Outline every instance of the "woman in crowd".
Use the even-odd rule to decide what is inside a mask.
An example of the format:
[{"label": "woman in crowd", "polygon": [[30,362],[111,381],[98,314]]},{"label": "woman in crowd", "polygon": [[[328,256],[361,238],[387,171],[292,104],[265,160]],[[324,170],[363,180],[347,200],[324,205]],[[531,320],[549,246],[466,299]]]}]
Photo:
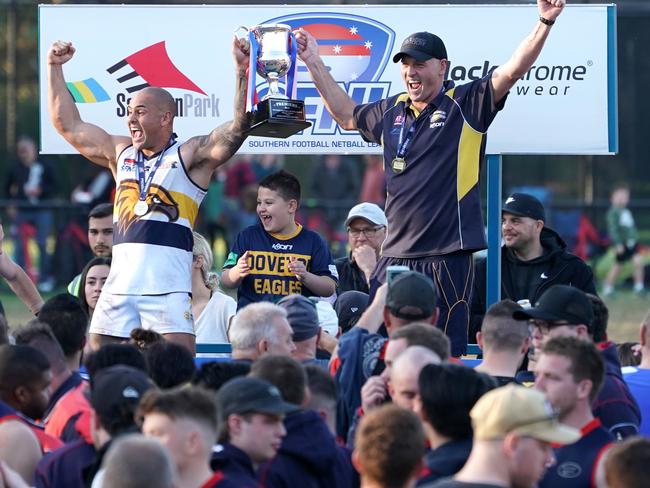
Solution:
[{"label": "woman in crowd", "polygon": [[198,233],[194,232],[194,239],[192,273],[192,311],[195,321],[196,343],[225,343],[229,342],[227,333],[229,321],[236,311],[236,303],[234,299],[223,293],[218,288],[219,282],[217,274],[212,270],[213,264],[213,253],[206,239]]},{"label": "woman in crowd", "polygon": [[79,298],[82,307],[88,315],[89,319],[91,318],[105,282],[108,276],[111,264],[111,259],[106,257],[95,257],[88,262],[82,272],[80,281],[82,285],[79,290]]}]

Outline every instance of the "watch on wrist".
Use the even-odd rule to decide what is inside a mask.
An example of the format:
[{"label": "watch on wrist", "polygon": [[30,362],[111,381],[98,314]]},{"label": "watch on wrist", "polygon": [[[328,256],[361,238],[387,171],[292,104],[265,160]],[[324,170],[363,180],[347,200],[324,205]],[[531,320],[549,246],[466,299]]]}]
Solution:
[{"label": "watch on wrist", "polygon": [[555,20],[551,20],[547,19],[542,16],[540,16],[539,19],[539,21],[546,25],[551,26],[553,26],[555,22]]}]

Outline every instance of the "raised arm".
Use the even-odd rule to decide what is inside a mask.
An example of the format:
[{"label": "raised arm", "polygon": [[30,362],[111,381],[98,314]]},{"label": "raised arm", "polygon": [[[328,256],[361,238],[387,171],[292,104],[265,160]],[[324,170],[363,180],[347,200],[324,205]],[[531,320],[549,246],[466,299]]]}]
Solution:
[{"label": "raised arm", "polygon": [[47,59],[48,67],[48,103],[51,120],[58,133],[84,156],[97,164],[109,168],[115,174],[115,165],[118,146],[126,146],[131,142],[128,137],[112,136],[98,126],[84,122],[81,118],[75,103],[67,87],[63,73],[62,65],[71,59],[75,53],[75,49],[70,42],[56,41],[49,50]]},{"label": "raised arm", "polygon": [[538,20],[531,33],[521,43],[508,61],[494,70],[491,78],[495,104],[502,100],[518,79],[522,78],[533,65],[538,57],[551,30],[549,23],[554,23],[564,8],[565,0],[536,0],[540,17],[548,22]]},{"label": "raised arm", "polygon": [[314,37],[308,32],[302,28],[295,31],[296,40],[298,45],[298,50],[300,58],[306,65],[316,87],[324,101],[328,111],[341,127],[347,130],[353,130],[357,128],[356,123],[353,117],[353,111],[356,104],[349,96],[337,83],[327,68],[318,52],[318,46]]},{"label": "raised arm", "polygon": [[25,304],[32,314],[37,314],[40,310],[43,304],[43,300],[34,284],[23,269],[10,259],[2,250],[2,246],[4,235],[2,227],[0,224],[0,275],[8,284],[17,297]]},{"label": "raised arm", "polygon": [[217,127],[207,135],[193,137],[183,144],[181,149],[184,160],[188,162],[192,179],[202,186],[207,187],[213,173],[215,169],[225,163],[235,154],[246,138],[250,123],[249,115],[245,111],[245,100],[247,88],[247,80],[246,71],[249,62],[248,53],[250,48],[234,36],[232,48],[233,56],[236,68],[236,90],[234,102],[234,119]]}]

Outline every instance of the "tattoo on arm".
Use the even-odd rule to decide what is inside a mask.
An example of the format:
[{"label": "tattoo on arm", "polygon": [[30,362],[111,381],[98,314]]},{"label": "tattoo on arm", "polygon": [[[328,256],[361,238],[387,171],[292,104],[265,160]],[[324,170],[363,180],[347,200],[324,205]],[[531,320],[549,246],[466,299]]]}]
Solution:
[{"label": "tattoo on arm", "polygon": [[219,153],[217,164],[222,164],[231,158],[243,143],[247,136],[247,132],[250,127],[250,114],[246,113],[245,108],[245,100],[247,85],[247,80],[244,70],[238,73],[233,120],[225,123],[217,127],[208,135],[196,137],[197,143],[197,152],[203,156],[203,160],[197,163],[197,165],[202,165],[213,159],[208,156],[217,148]]},{"label": "tattoo on arm", "polygon": [[211,148],[218,147],[222,149],[225,155],[224,159],[229,159],[237,150],[241,145],[245,138],[244,134],[233,130],[234,122],[226,122],[213,130],[209,135],[200,137],[198,148],[200,152],[209,152]]},{"label": "tattoo on arm", "polygon": [[250,119],[249,114],[246,113],[246,101],[245,103],[248,82],[245,71],[238,71],[237,78],[236,91],[234,103],[234,112],[233,129],[242,132],[246,132],[250,127]]}]

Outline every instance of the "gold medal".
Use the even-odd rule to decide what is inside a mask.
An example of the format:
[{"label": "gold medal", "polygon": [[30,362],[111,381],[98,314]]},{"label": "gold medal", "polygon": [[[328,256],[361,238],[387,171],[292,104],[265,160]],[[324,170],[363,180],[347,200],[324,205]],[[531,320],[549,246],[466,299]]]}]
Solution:
[{"label": "gold medal", "polygon": [[395,157],[392,162],[392,168],[395,173],[401,173],[406,168],[407,164],[404,158],[402,157]]},{"label": "gold medal", "polygon": [[136,216],[140,217],[145,215],[148,212],[149,208],[148,204],[144,201],[142,200],[138,200],[133,209]]}]

